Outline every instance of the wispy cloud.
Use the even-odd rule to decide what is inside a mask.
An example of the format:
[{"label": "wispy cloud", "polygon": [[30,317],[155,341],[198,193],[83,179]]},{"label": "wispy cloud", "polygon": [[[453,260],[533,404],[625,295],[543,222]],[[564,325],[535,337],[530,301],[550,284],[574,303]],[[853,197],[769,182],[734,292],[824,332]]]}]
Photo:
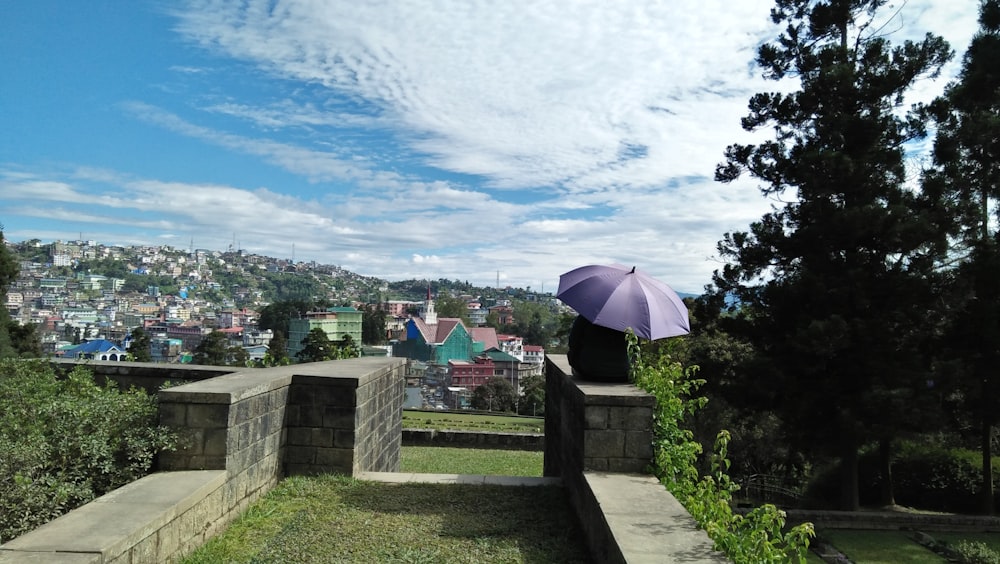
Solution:
[{"label": "wispy cloud", "polygon": [[[296,255],[387,278],[442,277],[491,281],[498,270],[504,283],[553,287],[559,273],[589,262],[636,263],[684,291],[698,291],[718,265],[711,255],[724,232],[744,228],[770,207],[749,179],[722,186],[711,178],[727,144],[754,139],[739,127],[752,93],[785,87],[763,81],[752,63],[757,46],[777,35],[768,15],[773,0],[642,2],[515,0],[494,3],[436,0],[350,2],[191,0],[169,8],[175,32],[201,56],[164,59],[171,94],[131,91],[119,107],[137,123],[207,155],[239,154],[282,174],[282,180],[244,185],[221,172],[210,182],[191,181],[197,174],[177,175],[131,167],[128,161],[60,171],[37,163],[0,169],[0,190],[7,208],[40,218],[51,211],[67,223],[112,240],[197,239],[199,245],[224,247],[236,237],[246,249],[286,257],[294,241]],[[960,56],[976,27],[974,3],[907,0],[881,29],[894,43],[932,31],[951,39]],[[955,60],[940,80],[920,80],[911,101],[931,99],[958,67]],[[43,232],[25,227],[19,234]]]}]

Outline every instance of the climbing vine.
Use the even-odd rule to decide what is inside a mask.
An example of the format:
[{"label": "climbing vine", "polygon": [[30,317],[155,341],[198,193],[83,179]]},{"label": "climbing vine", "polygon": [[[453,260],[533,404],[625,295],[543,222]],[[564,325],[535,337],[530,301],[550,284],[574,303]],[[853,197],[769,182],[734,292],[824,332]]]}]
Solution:
[{"label": "climbing vine", "polygon": [[656,476],[687,510],[720,550],[737,564],[792,562],[805,563],[809,543],[815,533],[812,523],[803,523],[786,530],[786,514],[773,504],[764,504],[743,515],[732,511],[732,494],[740,488],[728,475],[729,463],[728,454],[729,432],[723,429],[718,433],[710,459],[709,472],[703,476],[698,469],[698,461],[703,452],[692,431],[683,427],[683,420],[707,404],[707,398],[694,396],[705,381],[697,378],[697,366],[685,367],[671,357],[666,347],[642,347],[633,334],[628,334],[629,349],[632,360],[632,379],[637,386],[653,395],[656,399],[653,471]]}]

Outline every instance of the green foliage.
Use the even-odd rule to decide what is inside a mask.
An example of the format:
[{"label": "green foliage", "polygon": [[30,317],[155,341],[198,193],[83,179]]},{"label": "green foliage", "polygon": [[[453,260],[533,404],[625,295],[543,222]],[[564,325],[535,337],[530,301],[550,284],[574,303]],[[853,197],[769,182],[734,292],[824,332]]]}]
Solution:
[{"label": "green foliage", "polygon": [[258,362],[258,367],[264,367],[285,366],[291,364],[291,360],[288,356],[287,351],[287,341],[283,332],[275,330],[263,359]]},{"label": "green foliage", "polygon": [[174,448],[176,441],[175,433],[157,425],[157,400],[140,390],[119,391],[113,384],[98,386],[87,369],[77,366],[65,379],[58,379],[51,365],[38,361],[0,360],[0,517],[0,543],[22,534],[96,497],[139,478],[150,470],[155,453]]},{"label": "green foliage", "polygon": [[[5,307],[0,306],[0,358],[20,357],[25,358],[38,358],[42,356],[40,339],[37,333],[35,324],[22,325],[16,321],[11,319]],[[8,248],[4,238],[2,223],[0,226],[0,304],[5,303],[8,290],[11,284],[17,277],[20,271],[17,258]]]},{"label": "green foliage", "polygon": [[526,344],[546,346],[557,340],[557,334],[560,328],[560,320],[555,314],[554,310],[547,305],[535,301],[511,300],[514,311],[514,323],[502,328],[504,332],[521,336]]},{"label": "green foliage", "polygon": [[[901,443],[892,465],[894,493],[897,504],[922,510],[969,514],[978,512],[981,507],[981,455],[976,451],[914,441]],[[883,485],[883,480],[877,459],[877,449],[870,449],[861,456],[859,464],[860,500],[864,505],[878,505],[880,501],[879,493]],[[838,487],[837,476],[839,470],[836,463],[817,470],[806,491],[806,498],[810,506],[816,508],[828,507],[831,494]]]},{"label": "green foliage", "polygon": [[960,557],[962,562],[966,564],[1000,564],[1000,553],[992,549],[983,542],[962,540],[955,545],[953,549]]},{"label": "green foliage", "polygon": [[467,326],[470,324],[467,304],[463,299],[455,297],[443,296],[438,296],[435,300],[435,310],[439,318],[460,318]]},{"label": "green foliage", "polygon": [[655,396],[657,405],[654,415],[654,470],[657,476],[713,540],[716,546],[736,563],[793,562],[805,563],[807,549],[814,532],[812,524],[804,523],[785,531],[785,513],[773,505],[765,504],[742,516],[732,511],[732,495],[739,487],[729,477],[728,443],[730,434],[724,430],[718,434],[710,460],[710,472],[702,476],[698,469],[698,460],[703,450],[690,430],[684,427],[685,420],[705,405],[705,398],[693,396],[704,381],[695,378],[696,367],[686,367],[672,358],[667,346],[640,348],[635,334],[629,334],[629,351],[633,360],[631,376],[637,386]]},{"label": "green foliage", "polygon": [[103,258],[99,259],[82,260],[77,263],[74,268],[75,272],[82,273],[101,275],[111,278],[125,279],[129,273],[125,262],[114,258]]},{"label": "green foliage", "polygon": [[379,306],[368,304],[362,311],[362,343],[368,345],[381,345],[387,343],[386,324],[386,313]]},{"label": "green foliage", "polygon": [[328,291],[327,287],[316,277],[312,275],[301,275],[294,273],[276,273],[266,272],[262,274],[265,283],[261,285],[265,290],[265,297],[274,301],[313,302],[326,298]]},{"label": "green foliage", "polygon": [[523,391],[518,406],[519,413],[523,415],[538,416],[544,415],[545,409],[545,378],[541,376],[531,375],[520,380],[520,385]]},{"label": "green foliage", "polygon": [[274,358],[280,361],[288,359],[287,350],[287,341],[285,333],[281,331],[276,330],[273,332],[273,336],[269,344],[269,349],[268,353]]},{"label": "green foliage", "polygon": [[[908,187],[905,145],[925,135],[922,121],[898,111],[899,102],[918,79],[936,74],[952,55],[942,38],[931,35],[896,46],[868,27],[886,3],[882,0],[820,2],[777,0],[771,19],[784,30],[777,40],[760,46],[756,62],[768,79],[797,79],[800,90],[791,93],[765,92],[752,96],[742,126],[749,131],[772,129],[774,138],[755,145],[731,144],[716,171],[716,180],[730,183],[746,172],[760,182],[760,192],[781,202],[744,232],[727,233],[717,247],[727,264],[712,277],[721,294],[737,297],[747,316],[746,336],[770,364],[768,389],[781,391],[776,401],[790,439],[802,448],[827,448],[847,460],[856,458],[859,446],[875,439],[890,440],[927,424],[934,404],[925,384],[930,366],[926,341],[935,334],[934,313],[939,304],[934,288],[936,263],[945,255],[946,235],[936,222],[941,203]],[[844,463],[839,507],[848,511],[858,507],[855,466]]]},{"label": "green foliage", "polygon": [[128,351],[131,356],[131,360],[138,362],[152,362],[151,349],[151,339],[148,333],[141,327],[137,327],[132,332],[132,339]]},{"label": "green foliage", "polygon": [[277,301],[269,304],[260,309],[259,316],[258,325],[261,330],[270,330],[287,335],[289,330],[289,319],[302,317],[312,309],[313,305],[311,301],[303,300],[287,300],[283,301]]},{"label": "green foliage", "polygon": [[200,365],[206,365],[225,366],[231,364],[231,355],[226,334],[218,330],[213,330],[202,339],[201,343],[195,348],[192,363]]},{"label": "green foliage", "polygon": [[479,386],[474,390],[471,402],[474,409],[485,411],[516,412],[516,392],[510,382],[502,377],[492,376],[486,383]]},{"label": "green foliage", "polygon": [[17,277],[20,271],[17,260],[13,253],[9,250],[5,241],[2,224],[0,224],[0,299],[6,301],[7,292],[11,284]]},{"label": "green foliage", "polygon": [[310,330],[306,336],[300,343],[304,346],[297,354],[297,358],[299,362],[320,362],[330,359],[333,351],[333,347],[325,331],[318,327]]},{"label": "green foliage", "polygon": [[987,0],[980,3],[980,28],[966,51],[959,80],[949,85],[944,95],[931,104],[928,112],[937,123],[934,151],[934,166],[925,173],[923,189],[935,194],[949,205],[941,223],[955,242],[952,255],[961,259],[945,291],[950,303],[949,326],[945,333],[945,356],[963,368],[956,371],[956,386],[967,401],[966,409],[978,420],[984,468],[982,474],[982,511],[993,513],[993,493],[989,465],[992,458],[991,438],[1000,403],[1000,383],[995,368],[1000,359],[1000,294],[996,282],[1000,267],[1000,232],[996,231],[997,202],[1000,195],[1000,75],[996,71],[996,62],[1000,54],[1000,0]]}]

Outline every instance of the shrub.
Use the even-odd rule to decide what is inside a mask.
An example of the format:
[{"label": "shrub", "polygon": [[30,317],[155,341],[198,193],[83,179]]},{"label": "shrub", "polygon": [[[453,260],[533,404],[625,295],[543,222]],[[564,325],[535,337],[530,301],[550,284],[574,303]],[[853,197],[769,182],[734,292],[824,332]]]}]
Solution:
[{"label": "shrub", "polygon": [[[927,510],[960,513],[976,513],[980,511],[979,499],[981,467],[981,455],[975,451],[914,442],[903,442],[899,446],[892,465],[894,492],[895,500],[898,504]],[[882,480],[876,453],[871,449],[862,453],[859,460],[859,493],[862,506],[878,503]],[[826,500],[836,499],[838,485],[839,463],[834,463],[817,472],[809,484],[807,495],[810,507],[821,508],[826,506]]]},{"label": "shrub", "polygon": [[157,424],[156,399],[140,390],[121,391],[112,383],[98,386],[87,369],[79,365],[63,379],[58,378],[50,364],[42,361],[0,360],[0,454],[0,542],[26,532],[70,510],[148,473],[156,453],[174,448],[176,435]]},{"label": "shrub", "polygon": [[954,550],[959,556],[962,562],[969,564],[1000,564],[1000,554],[982,542],[961,540],[955,545]]},{"label": "shrub", "polygon": [[965,513],[979,512],[978,494],[981,480],[981,456],[974,451],[913,444],[906,444],[901,449],[893,465],[894,484],[897,502],[901,504],[931,510]]}]

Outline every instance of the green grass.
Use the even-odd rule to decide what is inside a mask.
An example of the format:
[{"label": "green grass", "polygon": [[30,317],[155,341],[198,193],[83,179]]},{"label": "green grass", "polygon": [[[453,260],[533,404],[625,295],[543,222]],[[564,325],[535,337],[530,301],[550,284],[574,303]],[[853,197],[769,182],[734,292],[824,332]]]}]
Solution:
[{"label": "green grass", "polygon": [[943,564],[948,561],[914,541],[905,531],[880,531],[837,529],[823,530],[820,535],[844,554],[856,564],[897,564],[903,562],[910,564]]},{"label": "green grass", "polygon": [[407,446],[401,448],[401,472],[497,475],[540,477],[543,473],[543,463],[544,453],[539,451],[521,451],[486,449],[464,449],[444,447],[426,447]]},{"label": "green grass", "polygon": [[188,564],[269,562],[322,563],[373,562],[422,563],[494,563],[589,562],[584,541],[560,487],[515,487],[426,484],[388,484],[360,481],[341,476],[322,476],[312,478],[290,477],[252,506],[224,532],[183,561]]},{"label": "green grass", "polygon": [[466,430],[473,431],[490,431],[520,433],[544,433],[544,417],[488,415],[455,412],[403,410],[403,428]]}]

